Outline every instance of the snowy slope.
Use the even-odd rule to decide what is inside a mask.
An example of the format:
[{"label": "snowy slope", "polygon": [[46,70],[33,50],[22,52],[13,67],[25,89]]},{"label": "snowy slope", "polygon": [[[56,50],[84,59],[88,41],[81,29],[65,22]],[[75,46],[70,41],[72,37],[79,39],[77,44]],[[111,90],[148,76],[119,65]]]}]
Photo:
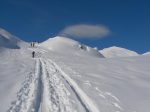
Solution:
[{"label": "snowy slope", "polygon": [[3,52],[0,52],[0,100],[0,112],[7,112],[7,111],[11,105],[12,101],[14,101],[16,99],[17,95],[16,95],[19,90],[20,89],[22,85],[24,80],[26,79],[28,75],[34,72],[34,62],[30,57],[30,51],[25,50],[21,49],[3,49]]},{"label": "snowy slope", "polygon": [[74,40],[64,37],[56,36],[58,37],[51,38],[46,41],[42,43],[41,42],[41,46],[42,46],[49,49],[49,50],[54,51],[60,53],[62,53],[68,55],[77,55],[77,56],[82,54],[83,55],[93,56],[98,57],[104,57],[101,53],[97,52],[99,51],[88,46],[82,44]]},{"label": "snowy slope", "polygon": [[147,52],[142,55],[150,55],[150,52]]},{"label": "snowy slope", "polygon": [[105,56],[107,58],[120,57],[125,57],[134,56],[138,56],[139,54],[133,51],[131,51],[127,49],[119,47],[114,46],[112,47],[106,48],[102,50],[98,51]]},{"label": "snowy slope", "polygon": [[[97,50],[94,50],[91,48],[73,40],[63,37],[55,37],[57,38],[50,39],[34,48],[14,49],[3,49],[3,52],[0,52],[0,112],[149,112],[150,110],[149,103],[150,105],[150,67],[150,56],[141,56],[121,58],[101,58],[104,57],[100,54],[97,54]],[[36,58],[32,60],[31,55],[32,51],[36,51]]]},{"label": "snowy slope", "polygon": [[17,49],[21,47],[22,46],[26,46],[24,45],[28,44],[19,39],[15,36],[11,34],[5,30],[1,28],[0,29],[0,47],[10,48]]},{"label": "snowy slope", "polygon": [[[107,58],[98,58],[85,56],[83,57],[79,57],[75,56],[70,58],[63,55],[59,56],[54,52],[50,53],[51,52],[46,52],[46,58],[54,60],[52,61],[56,63],[57,63],[64,72],[75,81],[78,86],[83,90],[86,95],[92,99],[94,105],[95,104],[96,105],[100,112],[149,112],[150,108],[149,106],[150,102],[150,92],[149,94],[150,86],[150,67],[149,69],[150,63],[150,57],[148,56],[142,56],[114,59],[114,58],[109,59]],[[83,102],[87,102],[84,99]]]}]

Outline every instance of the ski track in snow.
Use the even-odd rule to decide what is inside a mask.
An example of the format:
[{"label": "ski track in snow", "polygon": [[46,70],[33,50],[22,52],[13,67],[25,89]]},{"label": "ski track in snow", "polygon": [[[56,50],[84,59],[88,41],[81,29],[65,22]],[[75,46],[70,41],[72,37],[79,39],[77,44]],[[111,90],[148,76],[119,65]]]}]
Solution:
[{"label": "ski track in snow", "polygon": [[58,72],[58,71],[52,64],[48,64],[47,61],[42,60],[41,62],[42,62],[44,77],[43,77],[45,82],[44,85],[45,89],[44,90],[43,100],[47,100],[42,103],[43,105],[41,110],[44,110],[42,111],[40,112],[49,112],[47,111],[54,112],[74,112],[74,110],[71,105],[69,98],[70,93],[69,92],[59,77]]},{"label": "ski track in snow", "polygon": [[[69,76],[62,71],[60,67],[51,60],[49,59],[37,58],[36,61],[35,73],[28,74],[24,82],[22,87],[17,94],[17,100],[12,102],[10,107],[7,112],[76,112],[76,109],[73,108],[72,104],[69,99],[70,93],[63,82],[63,80],[66,82],[72,91],[75,95],[77,100],[78,100],[85,111],[86,112],[100,112],[93,102],[79,87]],[[40,55],[42,54],[41,52]]]},{"label": "ski track in snow", "polygon": [[57,70],[52,66],[47,66],[45,62],[41,59],[37,59],[36,61],[36,65],[35,74],[32,74],[34,73],[28,75],[24,83],[23,82],[23,86],[17,94],[17,100],[12,102],[11,106],[8,111],[9,112],[74,112],[74,111],[71,106],[71,104],[69,101],[69,97],[68,97],[70,94],[62,82],[57,75]]},{"label": "ski track in snow", "polygon": [[11,106],[8,111],[9,112],[32,112],[37,111],[39,107],[39,103],[38,103],[41,99],[41,95],[42,91],[41,93],[42,88],[41,85],[42,87],[41,82],[42,84],[41,80],[40,69],[41,71],[40,64],[39,60],[36,61],[35,73],[32,73],[27,76],[23,84],[23,86],[17,94],[17,100],[12,102]]},{"label": "ski track in snow", "polygon": [[63,71],[62,70],[56,63],[49,59],[48,59],[50,63],[52,63],[55,68],[60,72],[62,77],[67,83],[75,94],[78,100],[79,100],[86,112],[100,112],[100,111],[95,105],[93,101],[88,97],[84,91],[82,91],[82,90],[73,79],[72,79]]}]

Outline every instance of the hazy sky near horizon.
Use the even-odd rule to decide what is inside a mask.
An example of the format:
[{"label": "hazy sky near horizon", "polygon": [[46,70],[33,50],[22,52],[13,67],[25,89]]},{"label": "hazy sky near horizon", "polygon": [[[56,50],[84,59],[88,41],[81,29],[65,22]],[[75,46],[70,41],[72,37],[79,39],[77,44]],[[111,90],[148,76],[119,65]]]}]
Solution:
[{"label": "hazy sky near horizon", "polygon": [[118,46],[133,50],[139,53],[143,53],[150,50],[150,0],[0,0],[0,27],[8,31],[17,36],[23,40],[28,41],[43,41],[51,37],[59,35],[68,36],[73,38],[83,43],[93,47],[97,47],[100,49],[112,46]]}]

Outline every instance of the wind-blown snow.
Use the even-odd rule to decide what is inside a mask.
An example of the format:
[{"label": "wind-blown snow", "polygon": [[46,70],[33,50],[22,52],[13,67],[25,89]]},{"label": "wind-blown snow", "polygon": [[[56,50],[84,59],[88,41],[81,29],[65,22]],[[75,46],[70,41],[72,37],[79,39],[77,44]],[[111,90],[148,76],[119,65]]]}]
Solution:
[{"label": "wind-blown snow", "polygon": [[[133,57],[115,58],[101,58],[103,57],[98,51],[91,48],[76,41],[63,37],[56,37],[49,40],[38,45],[34,48],[26,47],[22,49],[0,49],[0,70],[0,112],[50,112],[48,111],[57,112],[150,112],[150,85],[150,55],[145,55]],[[31,55],[32,51],[36,51],[36,58],[32,60]]]},{"label": "wind-blown snow", "polygon": [[134,56],[138,56],[139,54],[133,51],[131,51],[127,49],[119,47],[114,46],[112,47],[106,48],[102,50],[99,51],[100,53],[104,55],[104,57],[108,58],[119,57],[125,57]]}]

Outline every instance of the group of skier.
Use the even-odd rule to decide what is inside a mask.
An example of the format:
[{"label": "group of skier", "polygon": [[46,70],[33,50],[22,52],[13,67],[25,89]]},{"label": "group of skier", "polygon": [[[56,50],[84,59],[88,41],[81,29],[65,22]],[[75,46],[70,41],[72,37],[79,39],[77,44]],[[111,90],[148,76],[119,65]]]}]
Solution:
[{"label": "group of skier", "polygon": [[35,42],[31,42],[31,47],[35,47]]},{"label": "group of skier", "polygon": [[[35,46],[35,42],[31,42],[31,47],[34,48]],[[35,51],[32,51],[32,58],[35,58]]]}]

